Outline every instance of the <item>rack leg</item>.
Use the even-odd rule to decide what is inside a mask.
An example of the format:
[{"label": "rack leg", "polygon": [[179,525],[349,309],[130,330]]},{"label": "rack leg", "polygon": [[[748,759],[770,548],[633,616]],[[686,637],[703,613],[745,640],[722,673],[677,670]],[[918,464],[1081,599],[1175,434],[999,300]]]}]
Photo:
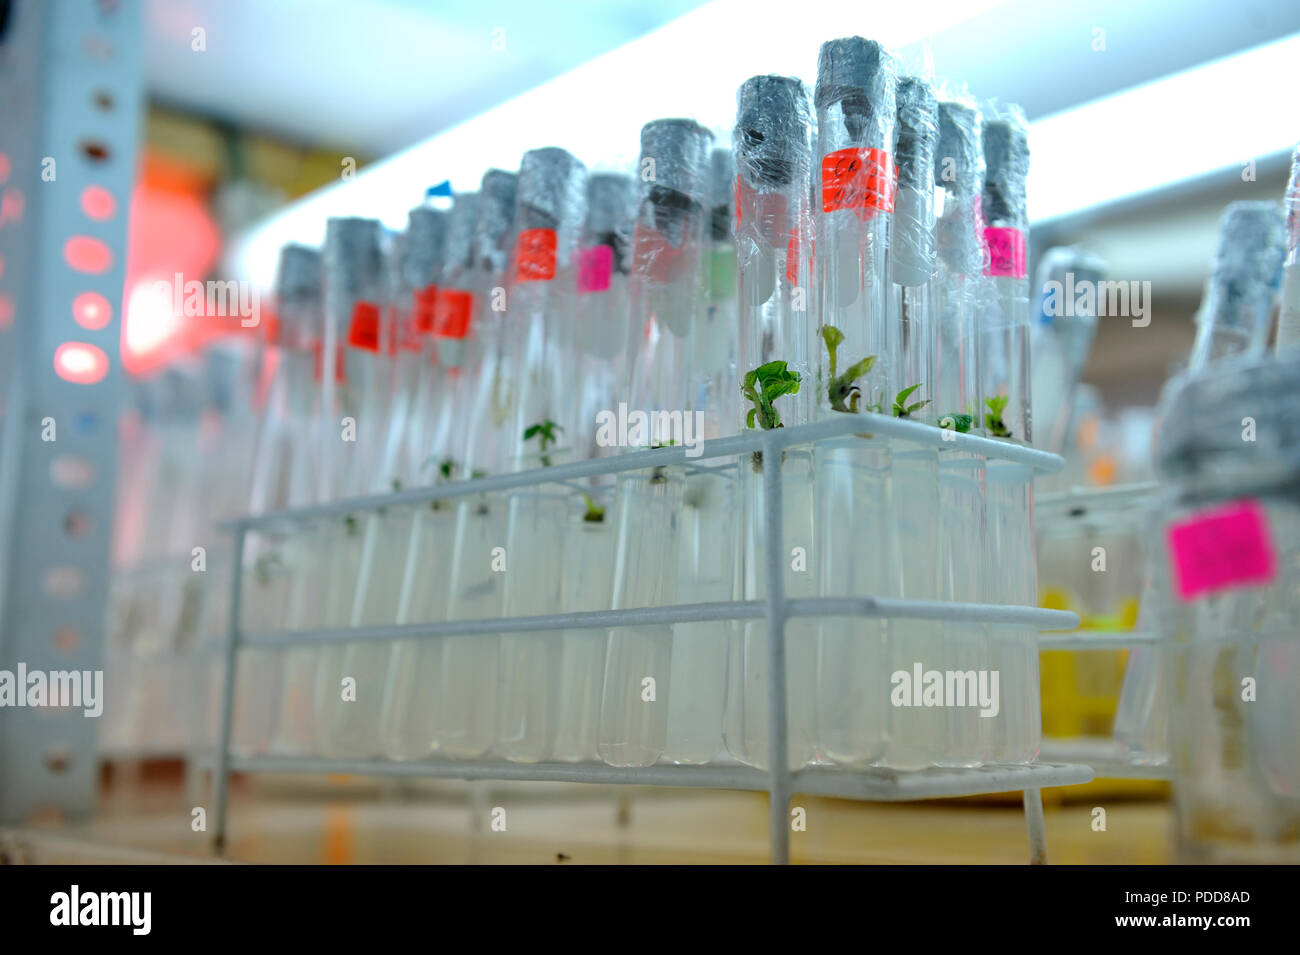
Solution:
[{"label": "rack leg", "polygon": [[781,464],[782,450],[774,440],[765,440],[763,451],[764,520],[767,544],[765,560],[767,655],[770,781],[769,789],[770,856],[772,864],[789,865],[790,829],[788,815],[791,785],[788,755],[787,686],[785,626],[787,617],[784,584]]},{"label": "rack leg", "polygon": [[1045,824],[1040,789],[1025,789],[1023,793],[1023,802],[1029,841],[1031,865],[1047,865],[1047,850]]},{"label": "rack leg", "polygon": [[226,640],[223,650],[223,675],[219,730],[212,772],[213,812],[213,849],[218,854],[224,853],[226,845],[229,786],[229,765],[234,696],[236,677],[236,664],[242,594],[242,562],[246,531],[241,525],[235,532],[232,548],[230,613]]}]

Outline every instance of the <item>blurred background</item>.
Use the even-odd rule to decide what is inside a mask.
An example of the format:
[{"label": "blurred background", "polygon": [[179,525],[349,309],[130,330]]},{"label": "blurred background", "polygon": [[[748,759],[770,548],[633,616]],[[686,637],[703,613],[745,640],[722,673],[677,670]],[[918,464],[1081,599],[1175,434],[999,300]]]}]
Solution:
[{"label": "blurred background", "polygon": [[[239,488],[191,480],[204,446],[167,438],[168,421],[188,437],[233,407],[203,371],[212,348],[245,360],[264,334],[228,316],[193,314],[155,291],[158,280],[235,280],[270,297],[278,248],[288,240],[320,244],[329,215],[373,215],[395,229],[426,195],[475,188],[485,167],[515,168],[525,148],[562,145],[592,167],[631,162],[643,121],[684,114],[720,130],[731,127],[737,85],[759,71],[815,78],[818,43],[856,33],[889,45],[911,70],[964,82],[976,96],[1021,104],[1030,122],[1030,277],[1048,247],[1078,245],[1103,258],[1108,279],[1150,283],[1149,321],[1100,317],[1069,439],[1071,464],[1057,491],[1144,483],[1155,400],[1190,348],[1222,210],[1232,200],[1282,198],[1297,134],[1288,95],[1300,57],[1300,6],[1288,0],[1101,0],[1044,4],[1035,0],[944,0],[897,5],[676,0],[483,0],[471,3],[382,0],[0,0],[0,449],[0,661],[52,659],[65,666],[119,663],[117,678],[152,687],[132,710],[85,722],[76,715],[0,714],[0,823],[66,825],[99,811],[89,830],[110,841],[188,852],[184,824],[165,838],[123,816],[103,821],[124,780],[173,779],[184,764],[194,707],[186,633],[210,607],[185,588],[196,516],[240,511]],[[1125,660],[1118,650],[1088,676],[1068,665],[1056,717],[1062,735],[1108,736]],[[321,783],[313,796],[331,861],[383,856],[330,813],[338,790]],[[1134,627],[1140,572],[1123,592],[1104,596],[1092,616]],[[51,416],[73,446],[52,465],[41,450],[39,422]],[[753,840],[741,828],[720,855],[763,854],[763,812],[755,811]],[[1078,607],[1068,581],[1042,591],[1048,605]],[[1133,851],[1157,862],[1166,849],[1158,828]]]}]

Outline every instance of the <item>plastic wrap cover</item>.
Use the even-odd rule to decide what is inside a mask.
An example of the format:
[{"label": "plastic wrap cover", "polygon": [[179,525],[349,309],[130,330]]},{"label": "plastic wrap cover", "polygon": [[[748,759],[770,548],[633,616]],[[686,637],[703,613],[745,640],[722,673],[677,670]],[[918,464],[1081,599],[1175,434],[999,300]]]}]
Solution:
[{"label": "plastic wrap cover", "polygon": [[299,244],[288,244],[281,249],[277,274],[276,295],[281,343],[293,347],[302,346],[315,331],[305,324],[321,307],[322,256],[317,249]]},{"label": "plastic wrap cover", "polygon": [[930,280],[935,270],[934,192],[934,160],[937,137],[937,103],[932,87],[923,80],[910,77],[900,80],[897,89],[897,131],[896,164],[898,172],[898,191],[894,210],[891,271],[894,283],[906,286],[919,286]]},{"label": "plastic wrap cover", "polygon": [[442,277],[449,279],[471,267],[474,244],[478,226],[481,198],[479,192],[455,193],[452,208],[448,214],[443,255]]},{"label": "plastic wrap cover", "polygon": [[876,42],[855,36],[828,41],[820,47],[814,101],[819,117],[834,104],[840,105],[848,135],[854,143],[888,150],[892,148],[891,140],[896,108],[895,94],[899,67],[897,59]]},{"label": "plastic wrap cover", "polygon": [[514,218],[518,175],[499,169],[489,169],[483,176],[478,197],[477,219],[473,231],[473,246],[474,264],[480,269],[489,273],[502,273],[506,269],[509,256],[509,242]]},{"label": "plastic wrap cover", "polygon": [[711,153],[710,220],[710,234],[713,241],[718,242],[730,241],[732,235],[731,224],[734,213],[736,168],[733,155],[730,149],[716,147]]},{"label": "plastic wrap cover", "polygon": [[[1296,413],[1296,396],[1300,394],[1300,355],[1287,357],[1217,362],[1195,373],[1184,373],[1169,383],[1161,399],[1162,414],[1156,452],[1157,468],[1162,477],[1173,479],[1202,474],[1229,495],[1242,495],[1244,481],[1279,484],[1300,495],[1300,414]],[[1242,452],[1242,415],[1254,417],[1256,441],[1247,455]]]},{"label": "plastic wrap cover", "polygon": [[981,274],[984,254],[982,232],[984,224],[981,212],[981,189],[984,176],[984,161],[980,114],[973,102],[945,100],[938,103],[938,136],[934,166],[935,184],[944,189],[944,201],[941,215],[936,225],[936,237],[940,259],[950,272],[969,276]]},{"label": "plastic wrap cover", "polygon": [[625,274],[630,270],[631,244],[636,208],[637,191],[635,182],[631,176],[619,173],[602,172],[592,174],[588,180],[587,215],[583,239],[584,246],[605,245],[613,251],[613,267],[615,271]]},{"label": "plastic wrap cover", "polygon": [[380,224],[377,220],[351,217],[329,218],[327,225],[323,264],[325,286],[330,299],[337,305],[348,308],[357,301],[379,302],[382,297],[384,266],[380,235]]},{"label": "plastic wrap cover", "polygon": [[439,281],[447,227],[447,213],[427,207],[416,207],[408,213],[408,227],[402,247],[402,276],[407,289],[422,289]]},{"label": "plastic wrap cover", "polygon": [[983,193],[983,213],[988,226],[1017,228],[1022,231],[1027,230],[1028,224],[1026,205],[1026,179],[1029,163],[1027,127],[1023,114],[1018,107],[1010,106],[995,111],[984,119],[982,130],[983,149],[986,166]]},{"label": "plastic wrap cover", "polygon": [[1256,202],[1230,203],[1220,221],[1218,242],[1211,274],[1211,295],[1216,307],[1214,321],[1239,320],[1248,312],[1239,307],[1273,295],[1279,287],[1283,262],[1286,255],[1286,224],[1283,211],[1276,202]]},{"label": "plastic wrap cover", "polygon": [[585,219],[586,205],[586,168],[575,156],[560,148],[548,147],[524,153],[517,182],[515,227],[517,233],[535,229],[550,229],[556,232],[556,258],[559,268],[569,264]]},{"label": "plastic wrap cover", "polygon": [[810,142],[811,117],[807,89],[801,81],[791,77],[764,75],[747,79],[737,92],[737,120],[733,135],[733,148],[737,169],[747,185],[758,191],[781,191],[791,183],[808,183],[811,159]]}]

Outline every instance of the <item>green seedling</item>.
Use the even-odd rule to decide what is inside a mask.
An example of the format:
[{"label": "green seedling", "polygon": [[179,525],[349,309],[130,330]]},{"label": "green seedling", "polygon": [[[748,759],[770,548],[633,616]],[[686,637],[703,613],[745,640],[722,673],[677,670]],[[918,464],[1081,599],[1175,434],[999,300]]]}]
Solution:
[{"label": "green seedling", "polygon": [[973,423],[973,417],[971,414],[957,413],[942,416],[939,421],[939,427],[946,430],[954,430],[960,433],[968,433]]},{"label": "green seedling", "polygon": [[860,409],[861,388],[856,384],[858,379],[867,374],[873,366],[877,356],[868,356],[855,363],[840,374],[837,365],[837,350],[845,337],[837,327],[830,325],[823,325],[821,332],[828,351],[829,359],[829,371],[828,396],[831,408],[837,412],[856,413],[860,410],[875,410],[879,413],[880,409],[879,405]]},{"label": "green seedling", "polygon": [[755,405],[746,413],[747,428],[757,427],[767,430],[784,427],[774,401],[787,394],[798,394],[802,378],[798,372],[789,370],[785,361],[776,360],[761,365],[746,373],[741,389],[746,398]]},{"label": "green seedling", "polygon": [[597,505],[590,495],[583,493],[583,499],[586,505],[586,510],[583,518],[584,522],[598,523],[604,521],[605,509]]},{"label": "green seedling", "polygon": [[986,398],[985,403],[989,410],[985,414],[985,427],[991,435],[998,437],[1009,438],[1013,436],[1004,423],[1003,414],[1009,400],[1009,396],[1002,395]]},{"label": "green seedling", "polygon": [[919,383],[902,390],[896,396],[893,409],[894,416],[900,418],[908,418],[914,412],[930,404],[929,400],[908,404],[907,399],[921,387]]},{"label": "green seedling", "polygon": [[284,564],[278,552],[273,551],[259,556],[254,563],[254,577],[258,584],[263,587],[269,586],[273,575],[279,570],[283,569]]},{"label": "green seedling", "polygon": [[553,421],[548,419],[540,423],[529,426],[524,432],[523,440],[528,441],[535,437],[539,438],[540,449],[542,453],[540,459],[543,466],[551,466],[552,462],[549,456],[545,453],[548,447],[558,443],[557,432],[562,432],[563,428]]}]

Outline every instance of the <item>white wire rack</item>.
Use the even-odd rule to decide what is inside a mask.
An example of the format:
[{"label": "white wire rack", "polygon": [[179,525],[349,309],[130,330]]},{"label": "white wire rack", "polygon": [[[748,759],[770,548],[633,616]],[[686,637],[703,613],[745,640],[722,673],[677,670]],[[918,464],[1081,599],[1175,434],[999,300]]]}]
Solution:
[{"label": "white wire rack", "polygon": [[[217,746],[214,756],[214,842],[218,852],[226,845],[229,772],[349,773],[380,776],[459,778],[467,780],[537,780],[768,791],[771,858],[776,864],[789,862],[789,800],[796,793],[878,801],[905,801],[1023,790],[1032,863],[1046,862],[1046,843],[1040,789],[1084,783],[1094,778],[1088,766],[1043,762],[904,772],[890,770],[788,769],[784,624],[792,617],[851,616],[965,621],[1059,631],[1079,625],[1075,613],[1029,607],[860,597],[787,599],[778,547],[767,548],[765,599],[522,617],[466,620],[441,623],[246,634],[240,628],[243,574],[232,573]],[[740,765],[617,767],[589,764],[433,760],[402,762],[263,756],[237,757],[230,751],[237,651],[241,648],[276,648],[296,645],[532,632],[764,618],[767,624],[767,684],[771,770],[764,771]],[[813,424],[744,434],[705,442],[701,454],[692,460],[680,445],[539,469],[247,517],[232,521],[234,566],[239,568],[249,531],[273,529],[279,532],[316,520],[470,494],[498,492],[589,477],[745,455],[760,450],[771,461],[784,448],[862,432],[924,446],[946,448],[1025,465],[1029,472],[1051,473],[1064,465],[1060,457],[1011,443],[948,432],[883,415],[840,415]],[[766,540],[782,540],[781,468],[762,470]]]},{"label": "white wire rack", "polygon": [[[1071,488],[1065,491],[1041,495],[1035,502],[1039,517],[1055,516],[1059,520],[1104,520],[1112,523],[1132,521],[1134,533],[1141,536],[1145,529],[1142,524],[1160,486],[1156,481],[1100,488]],[[1135,758],[1118,740],[1108,736],[1044,738],[1041,753],[1046,758],[1079,762],[1091,767],[1098,776],[1114,778],[1165,780],[1173,778],[1168,762],[1155,762]],[[1121,631],[1079,629],[1070,631],[1044,632],[1039,637],[1040,649],[1082,652],[1128,649],[1157,644],[1160,638],[1156,631],[1146,629]]]}]

